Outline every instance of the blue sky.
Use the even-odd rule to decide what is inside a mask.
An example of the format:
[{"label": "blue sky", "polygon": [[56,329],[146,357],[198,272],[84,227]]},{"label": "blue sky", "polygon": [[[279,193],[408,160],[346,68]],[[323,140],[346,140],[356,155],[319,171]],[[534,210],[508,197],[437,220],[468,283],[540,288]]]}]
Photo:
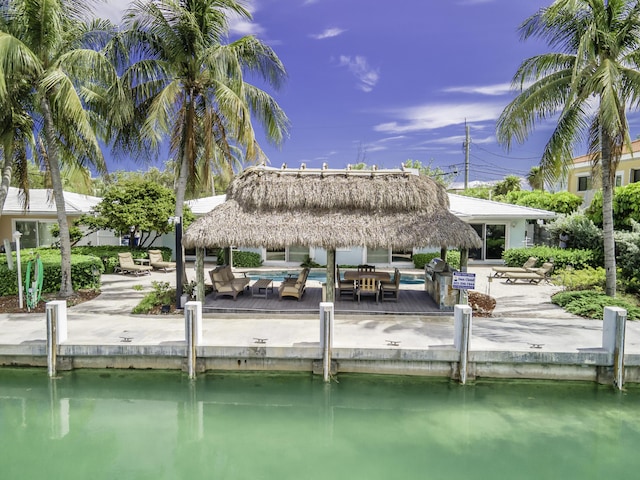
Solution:
[{"label": "blue sky", "polygon": [[[310,167],[320,167],[324,161],[333,169],[362,161],[384,168],[395,168],[409,159],[460,172],[459,181],[463,180],[465,119],[470,128],[470,180],[498,180],[508,174],[525,175],[538,161],[553,124],[540,124],[526,143],[507,152],[495,140],[495,120],[514,95],[509,88],[513,74],[524,59],[547,51],[547,46],[533,40],[519,41],[518,26],[538,9],[550,4],[551,0],[399,0],[393,3],[374,0],[255,0],[248,4],[254,22],[233,22],[233,34],[254,34],[274,48],[288,70],[288,82],[279,92],[271,92],[291,120],[290,136],[279,149],[260,141],[273,166],[287,165],[296,169],[303,163]],[[108,0],[97,8],[98,15],[117,20],[130,2],[126,0]],[[110,164],[110,169],[141,168],[120,162]],[[637,124],[631,123],[631,137],[638,135]]]}]

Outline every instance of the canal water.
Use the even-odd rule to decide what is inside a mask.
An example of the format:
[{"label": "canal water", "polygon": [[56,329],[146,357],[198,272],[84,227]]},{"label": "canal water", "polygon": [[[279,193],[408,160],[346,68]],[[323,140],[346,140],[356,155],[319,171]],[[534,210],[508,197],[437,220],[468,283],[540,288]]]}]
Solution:
[{"label": "canal water", "polygon": [[72,371],[50,382],[44,370],[0,369],[0,476],[3,480],[26,479],[112,479],[267,479],[597,479],[636,478],[640,469],[640,390],[633,387],[622,393],[595,384],[483,381],[465,387],[449,381],[400,377],[340,375],[337,381],[325,386],[320,378],[305,374],[205,374],[193,382],[178,372],[100,371]]}]

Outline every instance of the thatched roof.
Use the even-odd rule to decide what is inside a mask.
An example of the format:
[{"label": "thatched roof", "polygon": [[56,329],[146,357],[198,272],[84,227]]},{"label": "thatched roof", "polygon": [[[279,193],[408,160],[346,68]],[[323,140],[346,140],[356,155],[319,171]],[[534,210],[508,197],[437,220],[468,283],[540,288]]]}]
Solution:
[{"label": "thatched roof", "polygon": [[369,171],[323,170],[276,170],[263,167],[253,167],[245,171],[232,182],[227,193],[227,201],[193,223],[183,235],[183,244],[187,247],[232,246],[279,248],[290,245],[321,247],[327,249],[367,246],[372,248],[453,247],[471,248],[481,246],[480,239],[472,228],[449,211],[448,197],[444,188],[429,178],[398,170]]}]

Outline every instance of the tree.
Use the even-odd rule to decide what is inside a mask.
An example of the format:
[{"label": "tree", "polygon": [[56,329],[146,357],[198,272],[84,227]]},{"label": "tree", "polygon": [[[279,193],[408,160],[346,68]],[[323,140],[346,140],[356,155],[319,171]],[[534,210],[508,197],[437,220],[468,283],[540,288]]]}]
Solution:
[{"label": "tree", "polygon": [[566,191],[553,193],[537,190],[532,191],[511,191],[501,200],[507,203],[551,211],[562,214],[570,214],[574,212],[581,206],[583,199],[579,196]]},{"label": "tree", "polygon": [[430,160],[427,165],[423,165],[420,161],[408,159],[403,165],[407,168],[417,169],[421,175],[426,175],[442,185],[446,187],[451,184],[457,175],[457,172],[446,172],[439,167],[433,167],[433,160]]},{"label": "tree", "polygon": [[507,195],[510,192],[517,191],[521,190],[521,181],[520,177],[513,175],[508,175],[503,180],[498,182],[493,186],[492,191],[494,197]]},{"label": "tree", "polygon": [[144,115],[133,118],[122,139],[141,140],[155,147],[168,134],[170,138],[170,149],[178,166],[176,189],[176,216],[181,216],[187,186],[210,181],[209,167],[228,173],[238,162],[237,145],[243,148],[243,159],[256,162],[263,155],[257,143],[251,121],[252,113],[262,125],[268,139],[279,145],[287,133],[288,119],[272,97],[264,91],[245,81],[245,73],[258,76],[269,86],[278,88],[286,76],[284,67],[272,49],[253,36],[246,36],[230,43],[222,43],[228,33],[227,16],[231,13],[249,19],[250,13],[234,0],[168,0],[146,1],[137,0],[124,17],[128,31],[126,39],[132,59],[141,58],[127,69],[124,78],[135,101],[135,110]]},{"label": "tree", "polygon": [[[640,222],[640,183],[632,183],[615,189],[615,194],[613,199],[612,206],[614,213],[614,225],[617,230],[631,230],[633,226]],[[585,213],[597,226],[603,226],[603,218],[602,211],[603,197],[601,192],[596,192],[590,206],[586,209]]]},{"label": "tree", "polygon": [[527,181],[533,190],[539,190],[544,191],[544,170],[539,166],[533,166],[530,170],[527,176]]},{"label": "tree", "polygon": [[[69,227],[65,210],[61,167],[66,161],[71,165],[92,165],[99,171],[104,170],[104,162],[94,129],[96,119],[91,117],[85,109],[85,101],[92,91],[81,87],[93,83],[111,83],[114,73],[109,64],[99,52],[84,46],[99,31],[98,24],[88,25],[81,19],[86,18],[88,2],[76,2],[65,0],[8,0],[0,4],[0,106],[10,103],[21,108],[20,113],[31,118],[34,130],[22,132],[22,138],[36,138],[31,148],[42,164],[48,167],[60,231],[61,275],[60,296],[70,296],[72,292]],[[21,97],[10,100],[10,95],[19,93]],[[30,88],[18,88],[27,84]]]},{"label": "tree", "polygon": [[509,148],[514,139],[521,143],[525,141],[537,120],[544,120],[558,114],[557,124],[543,152],[540,164],[551,181],[556,172],[566,173],[572,159],[574,148],[586,139],[593,164],[601,168],[603,203],[604,263],[606,274],[606,295],[615,296],[616,280],[612,200],[615,171],[624,145],[632,150],[626,111],[627,105],[637,108],[640,97],[640,55],[640,2],[636,0],[556,0],[551,6],[541,9],[522,24],[520,28],[523,40],[537,36],[559,51],[536,56],[524,61],[515,74],[513,83],[521,92],[503,111],[497,123],[497,138]]},{"label": "tree", "polygon": [[[101,201],[93,210],[92,214],[83,216],[80,223],[93,231],[104,229],[111,230],[120,235],[129,233],[136,230],[141,233],[139,247],[152,244],[155,239],[172,231],[173,227],[169,220],[173,215],[175,207],[175,193],[170,189],[151,181],[144,181],[128,180],[108,187]],[[194,219],[193,215],[188,207],[184,212],[183,222],[187,225]]]}]

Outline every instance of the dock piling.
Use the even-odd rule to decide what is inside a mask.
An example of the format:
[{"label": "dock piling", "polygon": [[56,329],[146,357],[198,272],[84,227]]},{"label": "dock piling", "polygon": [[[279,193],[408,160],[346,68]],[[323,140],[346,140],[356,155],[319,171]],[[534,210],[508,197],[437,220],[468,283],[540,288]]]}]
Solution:
[{"label": "dock piling", "polygon": [[323,354],[323,378],[325,382],[329,382],[330,380],[332,357],[333,335],[334,313],[334,304],[331,302],[321,302],[319,306],[320,308],[320,344]]},{"label": "dock piling", "polygon": [[62,300],[51,301],[46,303],[46,316],[47,338],[47,357],[48,373],[49,377],[55,377],[57,370],[57,359],[58,345],[67,340],[67,308],[66,301]]},{"label": "dock piling", "polygon": [[613,353],[613,386],[619,390],[623,389],[624,383],[624,362],[625,340],[627,313],[626,309],[618,307],[604,307],[603,332],[603,348],[610,353]]},{"label": "dock piling", "polygon": [[191,301],[186,303],[184,308],[185,320],[185,331],[187,350],[187,369],[189,378],[192,379],[196,377],[197,355],[196,347],[202,342],[202,302],[196,301]]},{"label": "dock piling", "polygon": [[472,310],[470,306],[466,305],[454,305],[454,347],[459,352],[460,356],[458,371],[460,383],[464,385],[467,380],[468,355],[472,324]]}]

